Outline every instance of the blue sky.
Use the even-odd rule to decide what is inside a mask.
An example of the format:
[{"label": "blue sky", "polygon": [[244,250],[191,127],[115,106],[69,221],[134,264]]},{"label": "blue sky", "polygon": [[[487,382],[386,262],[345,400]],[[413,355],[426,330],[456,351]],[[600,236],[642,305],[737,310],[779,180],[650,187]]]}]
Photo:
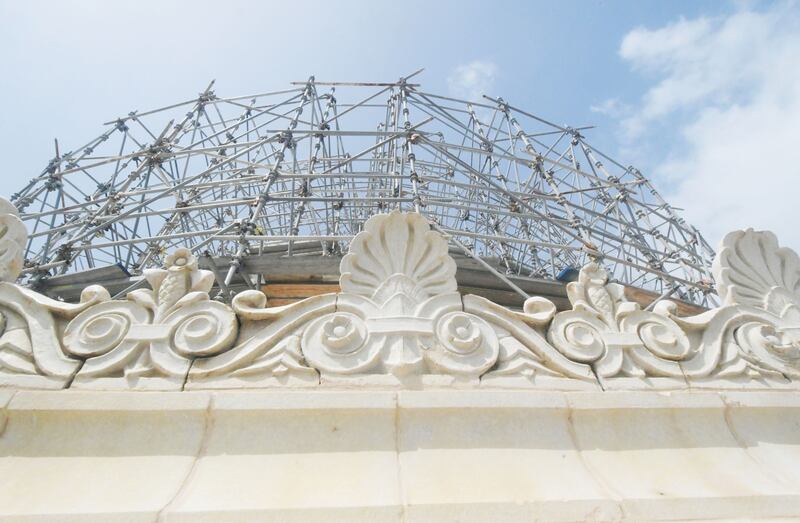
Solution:
[{"label": "blue sky", "polygon": [[800,155],[800,49],[800,8],[794,3],[676,1],[662,2],[407,1],[402,2],[354,1],[208,2],[0,1],[0,95],[4,102],[0,130],[0,151],[5,159],[0,181],[0,194],[10,194],[39,172],[53,155],[53,137],[67,150],[102,132],[102,123],[134,109],[146,110],[193,97],[213,78],[218,93],[227,96],[275,90],[314,74],[320,80],[393,80],[422,66],[427,70],[418,78],[430,91],[459,95],[494,94],[560,124],[600,126],[586,136],[594,145],[641,169],[715,244],[726,230],[748,226],[774,229],[785,244],[800,248],[800,232],[792,221]]}]

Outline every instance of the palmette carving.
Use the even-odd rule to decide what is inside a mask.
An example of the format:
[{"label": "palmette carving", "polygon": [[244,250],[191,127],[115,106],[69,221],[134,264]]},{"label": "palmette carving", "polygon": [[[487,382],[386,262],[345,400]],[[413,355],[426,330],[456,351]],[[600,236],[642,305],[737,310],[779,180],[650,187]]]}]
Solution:
[{"label": "palmette carving", "polygon": [[447,241],[432,229],[420,214],[395,212],[374,216],[366,222],[364,230],[353,239],[350,250],[341,263],[341,294],[337,297],[336,312],[316,319],[306,329],[302,338],[302,349],[308,362],[321,372],[322,378],[360,374],[390,374],[401,380],[411,376],[439,374],[476,378],[495,364],[499,351],[497,337],[491,327],[478,317],[464,312],[455,277],[455,263],[449,255]]},{"label": "palmette carving", "polygon": [[419,214],[394,211],[392,213],[375,215],[365,222],[364,230],[353,239],[348,254],[342,258],[340,285],[344,293],[354,294],[370,298],[379,303],[387,302],[393,295],[402,294],[417,304],[432,296],[454,292],[457,288],[455,277],[456,265],[448,253],[448,243],[441,234],[431,230],[427,220]]},{"label": "palmette carving", "polygon": [[750,230],[730,232],[723,240],[720,251],[712,266],[713,272],[723,304],[721,317],[725,319],[721,337],[736,344],[742,357],[754,368],[777,372],[787,377],[800,378],[800,259],[794,251],[779,247],[777,239],[772,233],[764,231],[760,232]]},{"label": "palmette carving", "polygon": [[748,230],[731,232],[723,239],[721,248],[712,265],[712,270],[723,305],[742,305],[764,310],[778,316],[786,314],[789,308],[797,308],[800,298],[800,260],[795,252],[790,249],[780,247],[774,234],[767,231],[758,231]]},{"label": "palmette carving", "polygon": [[[751,379],[770,386],[800,377],[800,261],[795,253],[779,246],[773,234],[741,230],[726,236],[713,268],[723,306],[692,317],[677,317],[675,303],[663,300],[647,311],[626,299],[623,286],[608,282],[608,275],[598,263],[587,264],[566,290],[572,309],[556,313],[556,305],[542,297],[530,297],[519,312],[477,296],[460,296],[446,239],[434,231],[420,214],[395,212],[371,218],[352,241],[350,252],[341,260],[341,293],[316,296],[288,305],[271,308],[261,291],[244,291],[229,306],[209,299],[214,274],[199,269],[196,258],[186,249],[179,249],[165,258],[165,268],[144,271],[151,288],[132,291],[125,300],[113,300],[102,287],[88,286],[78,304],[61,303],[9,282],[0,282],[0,383],[22,386],[150,387],[313,386],[350,380],[362,384],[371,376],[391,377],[392,383],[420,385],[422,376],[441,375],[472,385],[480,379],[497,387],[529,382],[535,386],[602,386],[616,378],[640,378],[620,381],[614,386],[650,386],[649,378],[669,378],[668,383],[748,383]],[[24,244],[25,230],[14,229],[15,210],[0,204],[0,279],[19,275],[18,246]]]}]

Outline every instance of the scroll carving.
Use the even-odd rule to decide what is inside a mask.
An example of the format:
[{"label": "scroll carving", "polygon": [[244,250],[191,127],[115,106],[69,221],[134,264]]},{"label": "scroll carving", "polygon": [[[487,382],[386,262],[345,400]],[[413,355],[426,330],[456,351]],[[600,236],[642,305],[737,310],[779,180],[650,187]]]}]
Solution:
[{"label": "scroll carving", "polygon": [[688,338],[678,325],[668,317],[656,312],[642,311],[638,304],[629,301],[625,298],[623,285],[608,282],[607,272],[596,263],[590,263],[581,269],[578,281],[567,284],[567,294],[574,309],[556,314],[548,333],[548,339],[559,351],[571,360],[590,364],[599,377],[628,376],[636,377],[655,376],[682,377],[683,373],[679,363],[690,355],[690,344]]},{"label": "scroll carving", "polygon": [[213,272],[198,269],[196,257],[187,249],[179,249],[165,258],[165,268],[145,271],[144,276],[152,288],[135,290],[128,295],[127,301],[110,301],[84,311],[67,325],[64,335],[65,349],[72,355],[86,359],[76,378],[76,383],[91,383],[93,379],[101,377],[121,377],[131,380],[142,378],[167,378],[183,382],[194,358],[216,355],[232,347],[237,336],[238,324],[233,311],[225,305],[209,300],[209,293],[214,281]]},{"label": "scroll carving", "polygon": [[11,282],[20,274],[27,234],[11,203],[0,201],[0,385],[18,387],[180,388],[284,386],[313,386],[346,382],[396,386],[445,383],[570,387],[583,386],[604,387],[618,378],[637,378],[641,387],[663,377],[688,387],[711,383],[721,386],[787,386],[800,381],[800,259],[768,232],[738,231],[726,236],[712,268],[722,306],[692,317],[677,317],[675,303],[662,301],[645,310],[625,297],[623,286],[613,283],[599,262],[588,263],[566,290],[572,308],[560,312],[545,297],[530,297],[521,311],[503,307],[477,295],[460,296],[446,238],[432,229],[422,214],[397,212],[370,217],[341,262],[341,292],[311,297],[286,306],[270,307],[263,293],[251,290],[236,295],[230,306],[209,299],[214,273],[200,269],[192,252],[180,248],[165,258],[164,268],[144,271],[149,289],[134,290],[123,300],[113,300],[103,287],[87,286],[78,304],[61,303]]}]

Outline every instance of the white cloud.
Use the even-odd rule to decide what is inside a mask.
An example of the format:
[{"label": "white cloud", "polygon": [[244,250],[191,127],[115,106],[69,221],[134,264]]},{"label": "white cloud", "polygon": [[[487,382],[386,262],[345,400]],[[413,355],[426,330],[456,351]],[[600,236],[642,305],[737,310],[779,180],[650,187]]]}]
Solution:
[{"label": "white cloud", "polygon": [[795,217],[800,206],[800,32],[800,16],[792,5],[779,5],[762,12],[744,10],[719,19],[700,18],[680,21],[655,30],[635,29],[625,36],[619,53],[634,69],[654,78],[654,82],[632,114],[622,122],[629,139],[661,138],[646,134],[662,124],[677,122],[679,139],[662,161],[656,162],[655,177],[670,182],[666,197],[672,204],[685,209],[684,216],[693,223],[715,244],[726,232],[738,228],[751,227],[774,230],[784,244],[800,249],[800,228]]},{"label": "white cloud", "polygon": [[471,101],[482,101],[482,94],[490,95],[499,69],[493,62],[476,60],[469,63],[457,66],[451,73],[447,80],[450,94],[454,97]]},{"label": "white cloud", "polygon": [[617,98],[610,98],[596,105],[590,105],[590,111],[596,113],[608,116],[612,118],[620,118],[628,115],[631,111],[631,107],[628,105],[622,102]]}]

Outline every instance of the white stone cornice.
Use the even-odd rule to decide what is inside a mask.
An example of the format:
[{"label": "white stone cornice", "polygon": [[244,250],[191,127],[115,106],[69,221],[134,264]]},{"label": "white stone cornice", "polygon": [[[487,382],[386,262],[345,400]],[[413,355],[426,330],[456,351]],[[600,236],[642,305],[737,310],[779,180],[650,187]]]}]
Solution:
[{"label": "white stone cornice", "polygon": [[0,391],[0,521],[154,522],[325,521],[414,523],[427,521],[502,522],[789,521],[800,515],[800,400],[797,394],[769,392],[657,392],[653,391],[581,392],[468,390],[372,391],[290,390],[209,392]]}]

